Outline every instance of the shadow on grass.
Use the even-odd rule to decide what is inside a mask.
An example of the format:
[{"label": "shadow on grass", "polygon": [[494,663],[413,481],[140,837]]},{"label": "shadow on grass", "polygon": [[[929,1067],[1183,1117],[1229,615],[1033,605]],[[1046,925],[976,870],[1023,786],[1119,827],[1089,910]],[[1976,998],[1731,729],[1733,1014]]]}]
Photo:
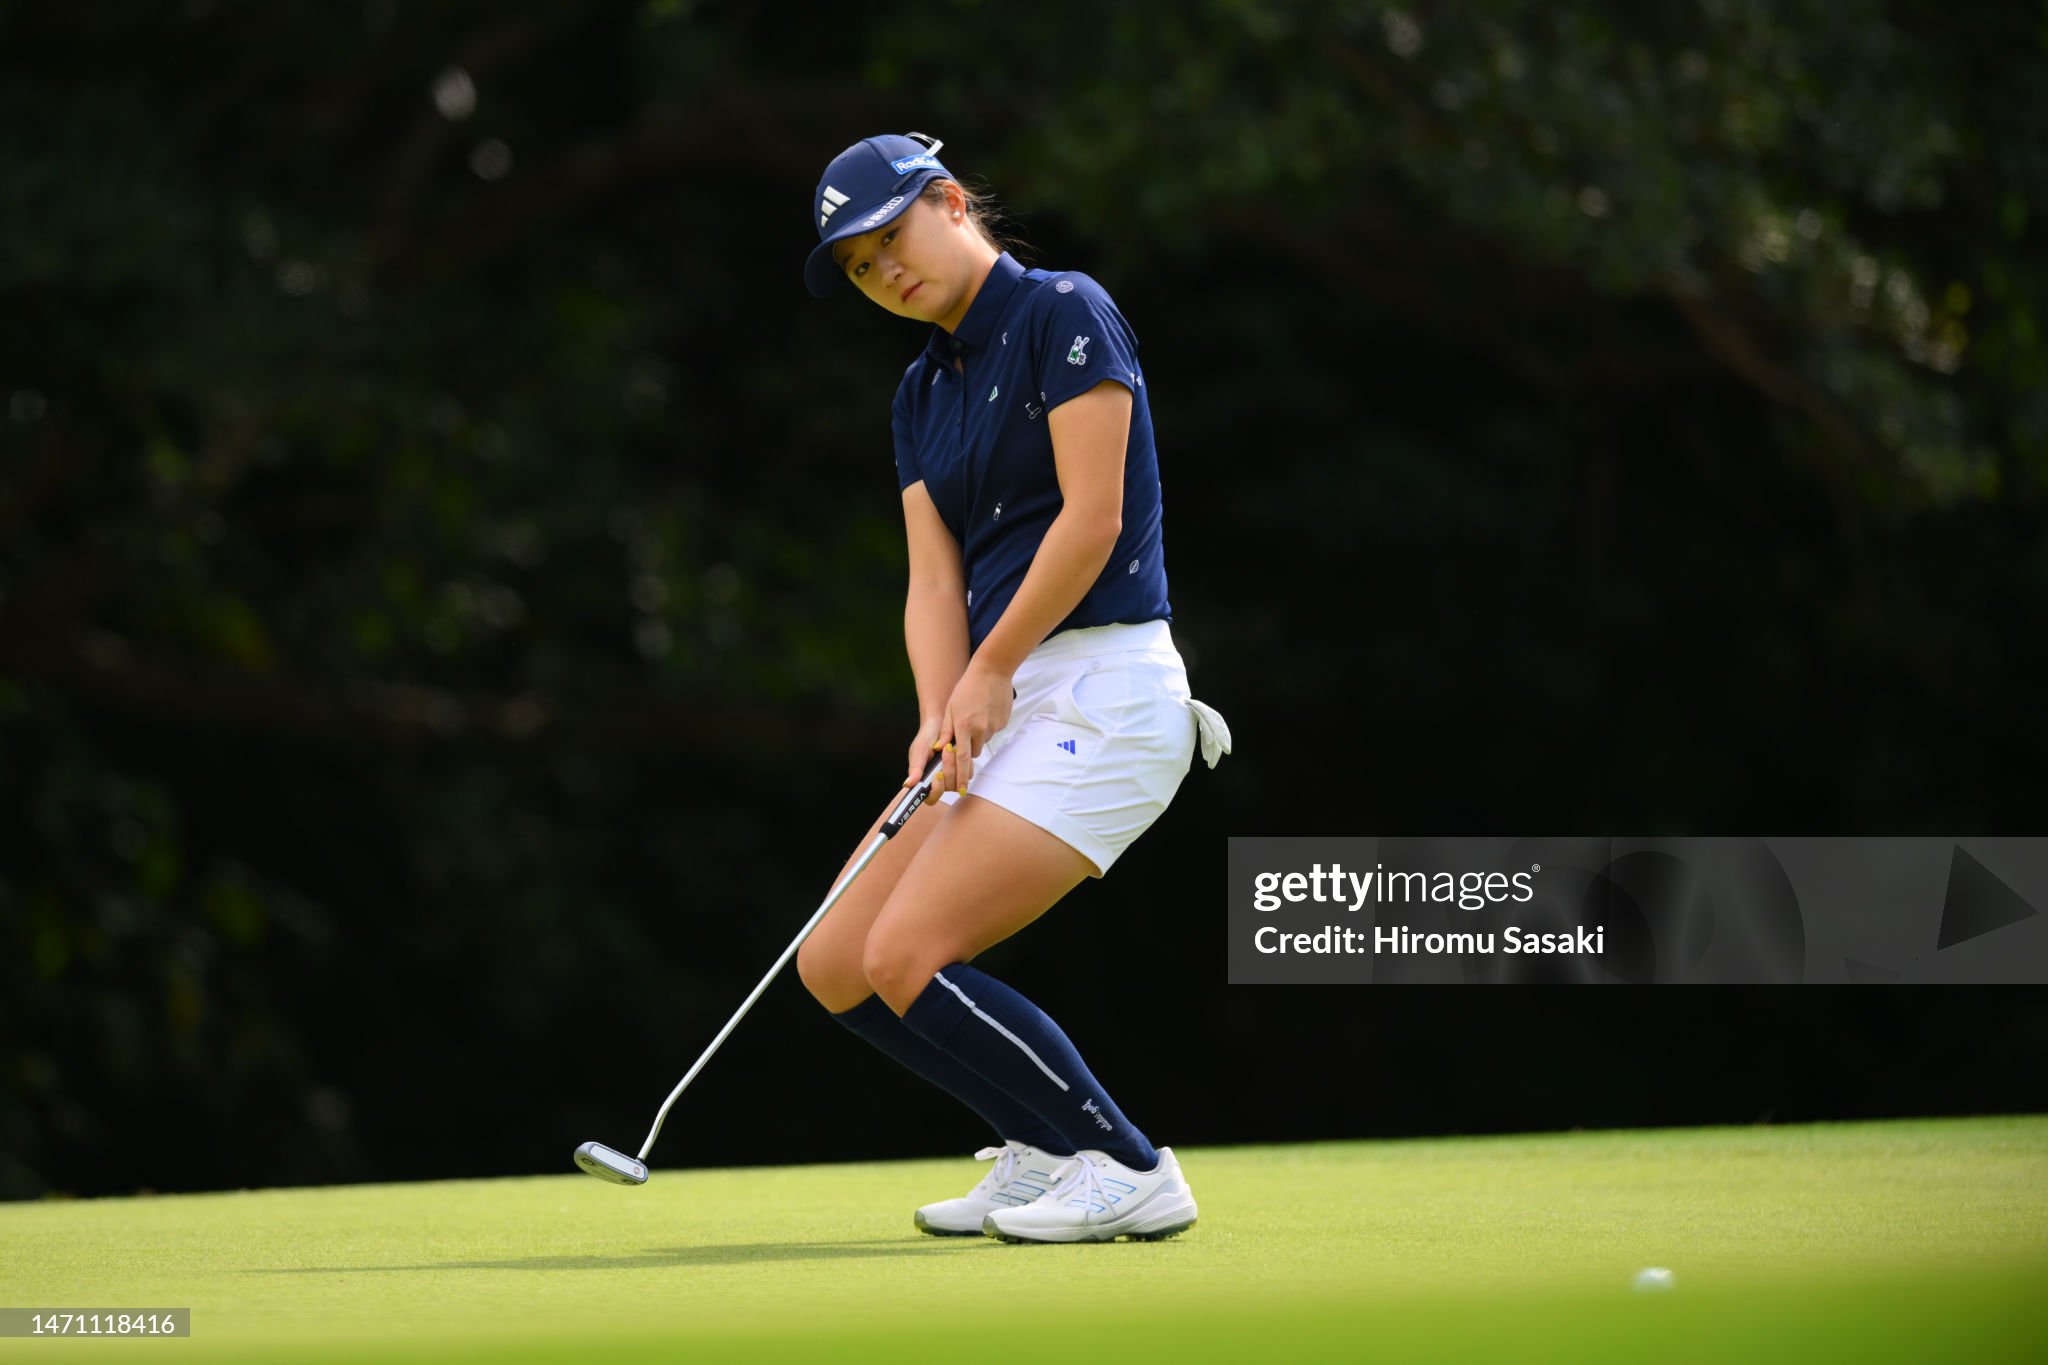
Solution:
[{"label": "shadow on grass", "polygon": [[982,1237],[900,1239],[826,1243],[729,1244],[648,1249],[621,1255],[564,1255],[414,1264],[248,1268],[240,1274],[341,1274],[464,1270],[565,1271],[734,1265],[787,1261],[942,1255],[969,1247],[997,1247],[1002,1244]]}]

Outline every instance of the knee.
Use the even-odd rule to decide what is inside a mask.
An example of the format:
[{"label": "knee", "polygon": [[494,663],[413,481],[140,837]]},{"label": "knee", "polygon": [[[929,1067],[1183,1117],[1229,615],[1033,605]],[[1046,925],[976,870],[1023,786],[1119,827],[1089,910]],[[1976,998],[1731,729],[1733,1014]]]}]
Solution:
[{"label": "knee", "polygon": [[831,941],[814,934],[799,947],[796,960],[798,974],[808,992],[830,1012],[841,1013],[858,1005],[871,991],[857,964],[848,962],[845,952],[835,950]]},{"label": "knee", "polygon": [[937,972],[953,960],[948,957],[937,957],[929,947],[912,942],[879,924],[867,936],[862,958],[862,969],[866,984],[900,1017],[905,1013]]},{"label": "knee", "polygon": [[799,977],[805,987],[814,997],[818,995],[825,981],[826,964],[817,938],[814,934],[800,945],[796,957],[796,966]]}]

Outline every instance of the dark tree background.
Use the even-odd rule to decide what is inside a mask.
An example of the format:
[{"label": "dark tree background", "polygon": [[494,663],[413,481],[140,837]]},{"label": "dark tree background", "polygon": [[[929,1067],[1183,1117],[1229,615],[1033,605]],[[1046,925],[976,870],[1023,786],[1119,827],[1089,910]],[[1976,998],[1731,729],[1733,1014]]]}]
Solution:
[{"label": "dark tree background", "polygon": [[[1845,0],[1491,3],[890,4],[847,12],[692,0],[277,4],[190,0],[0,9],[0,1196],[555,1170],[583,1138],[625,1144],[811,909],[893,782],[915,715],[898,634],[903,567],[886,410],[917,330],[847,297],[814,305],[798,280],[818,170],[858,136],[922,128],[999,192],[1035,260],[1102,278],[1144,340],[1166,486],[1176,636],[1240,743],[1121,864],[991,961],[1057,1012],[1147,1127],[1175,1143],[1993,1110],[2048,1106],[2048,1011],[2038,990],[1277,991],[1223,986],[1223,840],[1228,833],[2040,833],[2048,521],[2048,6]],[[675,1164],[926,1154],[976,1145],[973,1120],[831,1027],[793,979],[779,984],[685,1098],[661,1154]]]}]

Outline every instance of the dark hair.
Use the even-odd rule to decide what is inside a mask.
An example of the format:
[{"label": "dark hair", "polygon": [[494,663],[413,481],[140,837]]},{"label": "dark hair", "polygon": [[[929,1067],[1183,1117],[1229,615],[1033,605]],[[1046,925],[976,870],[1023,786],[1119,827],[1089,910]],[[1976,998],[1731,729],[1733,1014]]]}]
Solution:
[{"label": "dark hair", "polygon": [[945,207],[944,186],[949,183],[957,184],[966,203],[966,215],[976,231],[993,249],[1022,257],[1030,251],[1029,245],[1001,228],[1002,218],[997,199],[985,184],[974,186],[962,181],[939,177],[928,181],[919,197],[941,210]]}]

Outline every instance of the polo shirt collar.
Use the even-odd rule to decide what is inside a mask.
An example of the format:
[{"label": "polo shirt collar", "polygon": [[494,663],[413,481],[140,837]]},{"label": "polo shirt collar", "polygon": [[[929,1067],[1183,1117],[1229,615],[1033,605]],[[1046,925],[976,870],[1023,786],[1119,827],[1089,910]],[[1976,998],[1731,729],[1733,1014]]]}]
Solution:
[{"label": "polo shirt collar", "polygon": [[1025,268],[1005,251],[999,255],[956,331],[951,335],[935,326],[927,349],[933,359],[947,365],[954,356],[984,349],[1025,273]]}]

